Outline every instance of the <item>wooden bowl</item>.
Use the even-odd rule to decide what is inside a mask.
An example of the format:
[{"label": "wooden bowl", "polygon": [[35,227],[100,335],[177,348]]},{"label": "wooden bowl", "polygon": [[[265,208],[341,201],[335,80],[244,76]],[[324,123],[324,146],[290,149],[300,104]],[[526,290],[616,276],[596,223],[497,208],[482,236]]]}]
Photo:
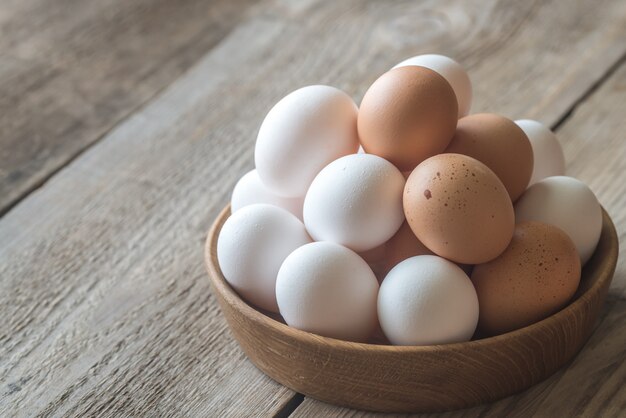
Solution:
[{"label": "wooden bowl", "polygon": [[574,357],[589,337],[602,306],[615,269],[618,253],[618,239],[613,223],[604,210],[601,238],[594,255],[584,268],[579,289],[569,305],[549,318],[524,328],[498,336],[468,342],[434,346],[394,346],[354,343],[319,336],[292,328],[260,312],[243,301],[227,283],[220,271],[216,255],[217,236],[230,211],[227,206],[219,215],[209,232],[206,247],[205,258],[213,290],[233,334],[248,357],[256,366],[276,381],[296,391],[325,402],[359,409],[387,412],[432,412],[464,408],[497,400],[523,390],[548,377]]}]

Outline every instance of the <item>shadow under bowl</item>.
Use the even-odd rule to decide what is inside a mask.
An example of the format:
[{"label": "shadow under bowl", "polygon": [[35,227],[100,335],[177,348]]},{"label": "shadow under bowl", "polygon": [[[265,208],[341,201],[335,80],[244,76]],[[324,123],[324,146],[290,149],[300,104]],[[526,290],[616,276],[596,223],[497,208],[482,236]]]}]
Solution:
[{"label": "shadow under bowl", "polygon": [[386,412],[434,412],[465,408],[497,400],[521,391],[545,379],[574,358],[590,336],[601,309],[616,267],[618,252],[618,242],[616,230],[608,214],[603,210],[603,225],[599,243],[593,256],[584,267],[579,288],[571,302],[559,312],[535,324],[498,336],[461,343],[430,346],[393,346],[348,342],[320,336],[292,328],[254,308],[241,299],[225,280],[219,268],[216,251],[218,234],[231,211],[228,205],[218,216],[209,232],[206,244],[205,259],[213,291],[232,333],[250,360],[269,377],[297,392],[325,402],[358,409]]}]

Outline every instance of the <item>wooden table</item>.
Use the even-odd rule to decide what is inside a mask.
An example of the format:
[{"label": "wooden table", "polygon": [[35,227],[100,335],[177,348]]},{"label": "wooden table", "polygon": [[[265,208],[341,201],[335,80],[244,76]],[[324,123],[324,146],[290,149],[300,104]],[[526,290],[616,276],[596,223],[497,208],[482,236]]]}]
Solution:
[{"label": "wooden table", "polygon": [[[205,232],[226,201],[237,178],[252,167],[253,146],[259,124],[272,104],[294,88],[313,83],[332,84],[350,93],[358,102],[371,81],[401,59],[429,51],[453,56],[468,68],[475,90],[474,111],[494,111],[513,118],[535,118],[555,128],[563,144],[570,174],[589,184],[613,218],[623,242],[626,224],[626,1],[599,0],[520,2],[444,0],[436,2],[388,1],[186,0],[83,1],[9,0],[0,4],[0,367],[0,416],[218,416],[365,417],[371,414],[334,407],[299,395],[267,378],[249,363],[230,335],[208,286],[202,258]],[[499,402],[443,416],[624,416],[626,412],[626,257],[622,254],[604,312],[593,336],[571,365],[532,389]]]}]

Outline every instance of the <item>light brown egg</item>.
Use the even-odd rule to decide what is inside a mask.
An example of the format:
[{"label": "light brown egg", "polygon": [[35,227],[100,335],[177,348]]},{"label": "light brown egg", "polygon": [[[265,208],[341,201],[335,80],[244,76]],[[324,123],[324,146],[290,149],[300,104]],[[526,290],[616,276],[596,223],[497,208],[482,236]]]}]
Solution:
[{"label": "light brown egg", "polygon": [[479,301],[479,328],[486,335],[496,335],[526,326],[545,318],[562,308],[573,296],[579,284],[581,272],[580,258],[573,242],[563,231],[554,226],[534,221],[520,223],[516,226],[513,238],[507,249],[497,258],[487,263],[475,266],[471,278],[475,286]]},{"label": "light brown egg", "polygon": [[407,222],[404,222],[400,228],[396,233],[385,245],[385,266],[387,272],[400,262],[408,258],[419,255],[432,255],[433,253],[424,244],[420,242],[411,229]]},{"label": "light brown egg", "polygon": [[402,171],[411,170],[424,159],[444,151],[455,132],[458,108],[456,96],[451,86],[441,75],[425,67],[407,66],[393,69],[379,77],[366,92],[359,109],[357,124],[360,141],[365,152],[383,157],[394,164]]},{"label": "light brown egg", "polygon": [[505,186],[512,200],[515,201],[524,191],[528,185],[533,171],[533,154],[530,142],[522,129],[512,121],[500,115],[486,113],[470,115],[460,119],[455,134],[445,152],[468,155],[480,161],[489,167],[500,179]]},{"label": "light brown egg", "polygon": [[426,160],[416,167],[408,179],[404,190],[403,205],[407,221],[416,236],[425,246],[438,255],[459,263],[470,264],[484,263],[498,256],[508,245],[512,236],[514,227],[514,215],[512,203],[502,183],[487,166],[473,158],[458,154],[440,154]]}]

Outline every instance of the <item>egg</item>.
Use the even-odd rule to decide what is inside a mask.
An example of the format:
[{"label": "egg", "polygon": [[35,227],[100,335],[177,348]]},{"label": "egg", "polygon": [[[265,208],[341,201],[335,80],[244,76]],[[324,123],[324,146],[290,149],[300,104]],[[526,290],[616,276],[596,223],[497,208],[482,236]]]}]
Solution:
[{"label": "egg", "polygon": [[404,260],[390,271],[381,284],[378,296],[378,316],[382,330],[391,343],[395,345],[433,345],[468,341],[472,336],[477,325],[479,309],[477,295],[469,278],[457,265],[445,259],[431,255],[421,255]]},{"label": "egg", "polygon": [[524,119],[514,121],[524,132],[528,138],[532,147],[534,162],[533,170],[529,184],[529,186],[544,178],[552,176],[565,175],[565,158],[561,147],[556,136],[548,127],[537,121]]},{"label": "egg", "polygon": [[240,296],[252,304],[268,311],[278,312],[275,291],[276,278],[280,267],[287,256],[297,248],[311,242],[302,222],[288,211],[268,204],[253,204],[242,208],[232,214],[223,225],[218,237],[217,248],[218,264],[226,280]]},{"label": "egg", "polygon": [[342,156],[356,153],[359,145],[356,127],[357,113],[357,106],[350,97],[340,90],[330,86],[314,85],[296,90],[282,99],[269,111],[260,128],[255,147],[255,165],[263,184],[274,194],[287,197],[300,197],[304,196],[312,180],[325,165]]},{"label": "egg", "polygon": [[474,158],[458,154],[440,154],[424,161],[413,171],[406,182],[403,201],[407,222],[418,239],[430,250],[440,256],[459,263],[476,264],[488,261],[498,256],[508,245],[512,236],[515,222],[512,203],[503,184],[489,168]]},{"label": "egg", "polygon": [[557,227],[539,222],[531,221],[517,224],[510,244],[500,256],[490,262],[475,266],[471,278],[477,291],[480,309],[479,320],[479,329],[486,335],[496,335],[526,326],[545,318],[559,310],[572,298],[580,282],[581,266],[576,248],[569,237]]},{"label": "egg", "polygon": [[402,261],[411,257],[421,255],[431,255],[433,254],[414,234],[407,222],[404,222],[396,233],[384,246],[385,252],[384,256],[385,266],[388,272],[390,270]]},{"label": "egg", "polygon": [[379,287],[376,278],[367,263],[354,252],[340,245],[329,242],[316,242],[299,247],[285,259],[278,273],[276,284],[276,297],[281,314],[289,326],[323,336],[352,341],[366,341],[372,334],[377,325],[376,314],[377,298]]},{"label": "egg", "polygon": [[573,241],[577,249],[583,265],[587,262],[594,252],[600,237],[602,226],[602,209],[596,197],[589,187],[575,178],[564,176],[554,176],[543,179],[531,186],[515,204],[515,214],[517,222],[529,220],[535,220],[554,225],[563,230]]},{"label": "egg", "polygon": [[316,176],[306,195],[303,210],[304,223],[311,236],[317,241],[331,241],[345,246],[357,252],[367,251],[384,243],[398,230],[403,221],[402,197],[405,180],[400,171],[389,162],[379,156],[368,154],[353,154],[338,159],[327,166]]},{"label": "egg", "polygon": [[458,107],[454,91],[446,79],[434,71],[424,67],[414,66],[406,66],[390,70],[375,81],[365,94],[361,103],[357,122],[359,138],[366,153],[381,156],[395,165],[402,171],[411,170],[424,159],[442,152],[446,148],[454,134],[457,121]]},{"label": "egg", "polygon": [[480,161],[489,167],[500,179],[505,186],[512,200],[515,201],[524,191],[528,185],[533,171],[533,153],[531,145],[523,130],[512,121],[500,115],[485,113],[472,115],[459,119],[455,134],[445,152],[468,155]]},{"label": "egg", "polygon": [[290,212],[302,220],[302,210],[304,197],[287,198],[276,195],[267,189],[259,178],[256,168],[245,174],[237,183],[234,188],[231,199],[231,211],[235,212],[241,208],[252,204],[263,203],[270,204],[284,209]]},{"label": "egg", "polygon": [[446,56],[435,54],[423,54],[407,59],[396,65],[394,68],[406,66],[420,66],[425,67],[437,72],[447,80],[455,92],[458,104],[458,119],[468,114],[470,110],[472,97],[472,87],[470,79],[467,73],[461,65],[453,59]]}]

